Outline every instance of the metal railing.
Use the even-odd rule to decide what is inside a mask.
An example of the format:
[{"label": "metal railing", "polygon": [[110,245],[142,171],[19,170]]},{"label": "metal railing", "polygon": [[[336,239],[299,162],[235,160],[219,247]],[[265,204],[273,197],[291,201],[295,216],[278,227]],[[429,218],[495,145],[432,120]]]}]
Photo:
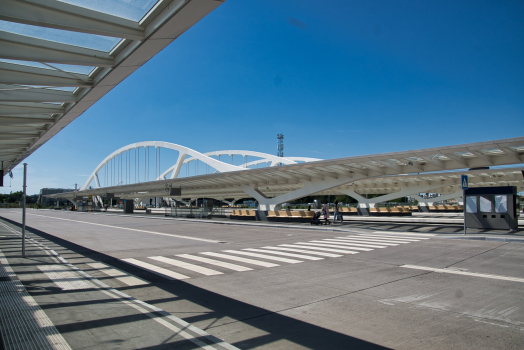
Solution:
[{"label": "metal railing", "polygon": [[225,216],[225,212],[224,208],[214,207],[216,208],[209,208],[203,207],[205,208],[177,207],[167,207],[166,210],[166,216],[176,217],[197,218],[208,218],[220,216]]}]

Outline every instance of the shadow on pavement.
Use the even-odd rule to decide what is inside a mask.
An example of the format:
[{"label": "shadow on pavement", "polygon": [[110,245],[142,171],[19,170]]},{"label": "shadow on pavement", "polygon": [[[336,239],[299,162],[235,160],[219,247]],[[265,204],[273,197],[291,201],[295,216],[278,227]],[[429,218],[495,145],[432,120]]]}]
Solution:
[{"label": "shadow on pavement", "polygon": [[[316,349],[388,349],[388,348],[321,327],[289,317],[197,287],[182,281],[170,281],[141,269],[136,268],[110,256],[90,249],[39,230],[26,226],[27,231],[72,251],[97,261],[101,261],[154,283],[156,287],[175,295],[172,299],[184,299],[213,311],[205,315],[184,318],[187,322],[203,321],[207,318],[210,322],[214,320],[226,317],[233,319],[240,329],[245,325],[261,330],[267,334],[257,336],[232,344],[242,349],[250,349],[262,346],[274,348],[280,348],[282,344],[272,344],[279,341],[296,344],[305,348]],[[63,333],[75,331],[76,332],[108,325],[132,323],[136,321],[136,317],[115,317],[94,322],[83,322],[57,326],[58,330]],[[35,295],[39,293],[54,293],[48,289],[42,290],[28,288],[28,292]],[[11,224],[21,228],[21,224],[5,218],[1,218]],[[164,343],[157,346],[150,347],[146,349],[157,349],[164,348]],[[159,300],[144,300],[154,305]],[[206,328],[208,332],[213,328]],[[50,305],[46,307],[54,307]]]}]

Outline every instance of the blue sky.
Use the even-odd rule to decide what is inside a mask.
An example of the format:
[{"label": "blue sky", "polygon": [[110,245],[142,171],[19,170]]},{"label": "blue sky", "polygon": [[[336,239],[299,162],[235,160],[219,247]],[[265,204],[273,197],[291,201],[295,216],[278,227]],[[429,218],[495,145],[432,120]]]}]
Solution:
[{"label": "blue sky", "polygon": [[[325,159],[424,148],[524,136],[524,1],[310,1],[278,0],[256,1],[227,0],[224,4],[190,29],[28,158],[28,194],[37,193],[41,187],[72,187],[83,184],[94,168],[111,152],[130,143],[142,141],[166,141],[186,146],[202,152],[226,149],[244,149],[276,154],[276,134],[284,133],[285,155],[321,158]],[[14,171],[14,178],[0,193],[21,190],[21,164]],[[167,168],[177,157],[168,152],[163,155],[162,168]]]}]

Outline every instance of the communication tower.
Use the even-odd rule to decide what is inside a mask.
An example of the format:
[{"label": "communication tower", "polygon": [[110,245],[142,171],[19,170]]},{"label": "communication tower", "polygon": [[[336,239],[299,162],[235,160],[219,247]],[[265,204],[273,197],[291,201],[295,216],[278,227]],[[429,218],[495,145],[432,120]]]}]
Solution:
[{"label": "communication tower", "polygon": [[277,156],[279,157],[283,157],[283,152],[284,148],[283,141],[284,137],[283,134],[277,134]]}]

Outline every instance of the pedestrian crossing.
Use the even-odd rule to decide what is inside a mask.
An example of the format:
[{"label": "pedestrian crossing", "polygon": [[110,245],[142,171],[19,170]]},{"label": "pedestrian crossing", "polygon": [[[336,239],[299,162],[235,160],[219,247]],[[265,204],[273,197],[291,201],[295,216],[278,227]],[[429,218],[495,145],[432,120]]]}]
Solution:
[{"label": "pedestrian crossing", "polygon": [[[419,234],[408,232],[377,231],[370,233],[360,233],[343,236],[316,239],[308,241],[278,244],[274,246],[267,246],[238,249],[227,249],[219,251],[206,251],[188,254],[180,254],[169,256],[155,256],[136,258],[126,258],[121,260],[127,263],[171,280],[181,280],[206,276],[215,276],[238,272],[244,272],[262,269],[322,260],[330,258],[340,258],[344,256],[365,253],[372,251],[393,248],[406,244],[429,240],[435,234]],[[113,270],[107,266],[101,266],[99,271],[115,277],[124,278],[118,271]],[[141,281],[131,281],[137,285]],[[91,267],[96,268],[97,264],[91,264]]]}]

